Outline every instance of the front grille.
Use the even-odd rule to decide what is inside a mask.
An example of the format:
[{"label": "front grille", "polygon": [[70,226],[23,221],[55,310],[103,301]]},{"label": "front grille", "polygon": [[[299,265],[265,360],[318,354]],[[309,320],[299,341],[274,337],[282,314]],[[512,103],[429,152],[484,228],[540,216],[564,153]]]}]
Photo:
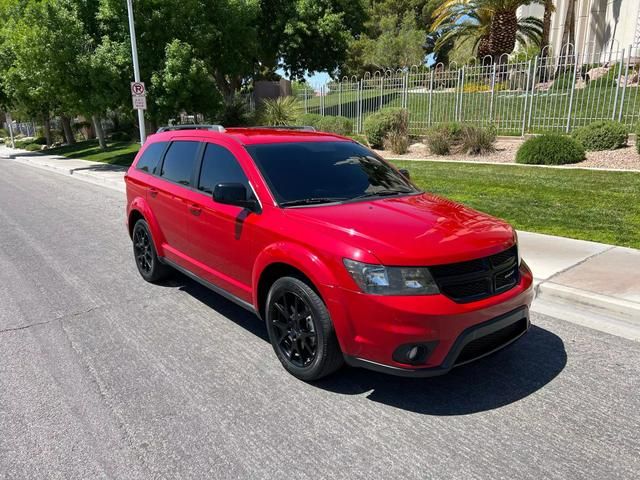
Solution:
[{"label": "front grille", "polygon": [[430,271],[442,294],[459,303],[465,303],[482,299],[504,292],[514,287],[519,281],[519,270],[517,262],[518,255],[516,244],[514,246],[500,253],[484,258],[452,264],[434,266],[430,267]]},{"label": "front grille", "polygon": [[495,350],[508,343],[519,336],[527,330],[527,320],[524,318],[502,329],[476,339],[468,343],[461,351],[456,361],[456,365],[462,364],[487,354]]}]

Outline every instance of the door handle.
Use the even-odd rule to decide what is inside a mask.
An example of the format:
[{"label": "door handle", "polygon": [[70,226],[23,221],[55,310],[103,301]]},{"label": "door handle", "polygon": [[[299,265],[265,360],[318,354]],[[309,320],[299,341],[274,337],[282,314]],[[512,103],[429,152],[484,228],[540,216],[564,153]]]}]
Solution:
[{"label": "door handle", "polygon": [[150,196],[153,198],[155,198],[158,194],[158,190],[151,188],[149,191]]},{"label": "door handle", "polygon": [[202,210],[198,205],[191,205],[189,208],[190,212],[195,216],[199,216],[201,214]]}]

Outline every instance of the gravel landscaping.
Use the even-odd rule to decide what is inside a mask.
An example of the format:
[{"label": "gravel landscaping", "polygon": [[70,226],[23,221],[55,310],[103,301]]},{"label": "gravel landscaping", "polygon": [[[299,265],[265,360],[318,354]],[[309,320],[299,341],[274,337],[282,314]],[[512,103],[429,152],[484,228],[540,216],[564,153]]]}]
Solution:
[{"label": "gravel landscaping", "polygon": [[[408,153],[401,156],[390,151],[376,150],[376,152],[384,158],[403,160],[453,161],[478,162],[487,162],[499,164],[515,163],[515,155],[523,140],[519,138],[512,139],[498,139],[496,143],[496,151],[490,154],[475,156],[460,154],[441,156],[431,154],[425,144],[421,142],[411,144]],[[563,166],[559,168],[585,168],[635,170],[640,171],[640,156],[637,152],[634,141],[630,140],[628,147],[610,151],[587,152],[587,160],[576,164]]]}]

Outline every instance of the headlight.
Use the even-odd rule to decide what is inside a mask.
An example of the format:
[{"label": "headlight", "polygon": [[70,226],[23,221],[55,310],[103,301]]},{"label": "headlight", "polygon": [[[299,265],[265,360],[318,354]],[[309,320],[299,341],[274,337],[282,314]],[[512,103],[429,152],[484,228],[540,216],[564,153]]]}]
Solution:
[{"label": "headlight", "polygon": [[438,294],[439,290],[427,268],[421,267],[387,267],[380,265],[368,264],[348,259],[343,259],[344,265],[356,283],[364,293],[382,295],[431,295]]}]

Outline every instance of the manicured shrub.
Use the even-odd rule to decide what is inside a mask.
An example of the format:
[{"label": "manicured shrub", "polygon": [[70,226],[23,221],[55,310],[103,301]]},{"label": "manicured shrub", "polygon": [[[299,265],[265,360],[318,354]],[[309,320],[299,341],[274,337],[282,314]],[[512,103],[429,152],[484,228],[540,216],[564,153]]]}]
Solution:
[{"label": "manicured shrub", "polygon": [[572,134],[573,138],[583,145],[585,149],[589,151],[612,150],[625,146],[628,139],[628,131],[626,127],[619,123],[611,121],[598,121],[577,129]]},{"label": "manicured shrub", "polygon": [[296,125],[296,120],[300,117],[302,107],[299,101],[292,95],[287,97],[281,97],[274,99],[267,99],[263,101],[261,108],[260,117],[263,124],[270,126],[279,126]]},{"label": "manicured shrub", "polygon": [[317,129],[324,132],[328,132],[337,134],[345,136],[351,134],[353,131],[353,121],[348,118],[340,116],[325,116],[318,122]]},{"label": "manicured shrub", "polygon": [[398,134],[408,136],[408,113],[406,109],[398,108],[385,108],[368,116],[364,122],[364,129],[369,145],[373,148],[383,148],[384,140],[389,132],[394,131]]},{"label": "manicured shrub", "polygon": [[307,113],[299,116],[298,120],[297,120],[296,124],[302,126],[309,126],[318,129],[319,125],[321,121],[324,117],[321,114]]},{"label": "manicured shrub", "polygon": [[42,136],[40,137],[36,137],[33,141],[32,143],[40,145],[46,145],[46,138]]},{"label": "manicured shrub", "polygon": [[42,145],[34,143],[29,143],[31,144],[28,144],[23,147],[25,150],[33,152],[34,151],[39,151],[42,149]]},{"label": "manicured shrub", "polygon": [[461,150],[466,153],[473,155],[479,155],[494,152],[495,150],[496,132],[494,127],[481,127],[470,125],[466,125],[462,127],[460,134],[461,144]]},{"label": "manicured shrub", "polygon": [[548,134],[530,138],[521,145],[516,154],[516,162],[522,164],[553,165],[559,165],[576,163],[585,160],[585,151],[582,145],[570,137],[556,134]]},{"label": "manicured shrub", "polygon": [[116,131],[118,132],[113,132],[111,135],[111,140],[114,141],[131,141],[131,136],[128,132]]},{"label": "manicured shrub", "polygon": [[15,147],[20,149],[24,149],[29,145],[33,144],[34,142],[34,138],[28,137],[27,138],[21,139],[16,139],[15,142]]}]

